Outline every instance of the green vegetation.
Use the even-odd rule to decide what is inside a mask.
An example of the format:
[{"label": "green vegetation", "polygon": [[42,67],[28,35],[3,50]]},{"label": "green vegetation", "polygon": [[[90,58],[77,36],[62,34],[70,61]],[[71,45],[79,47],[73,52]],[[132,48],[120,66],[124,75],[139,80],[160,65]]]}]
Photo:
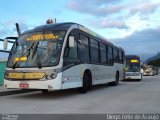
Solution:
[{"label": "green vegetation", "polygon": [[0,61],[0,86],[3,85],[4,77],[4,73],[6,65],[6,62],[4,61]]}]

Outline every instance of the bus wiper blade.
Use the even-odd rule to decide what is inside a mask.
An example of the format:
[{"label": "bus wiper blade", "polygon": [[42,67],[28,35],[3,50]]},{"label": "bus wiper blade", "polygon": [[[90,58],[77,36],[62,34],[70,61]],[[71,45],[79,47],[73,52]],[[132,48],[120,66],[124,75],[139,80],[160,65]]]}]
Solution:
[{"label": "bus wiper blade", "polygon": [[12,67],[14,69],[15,69],[18,62],[15,62]]},{"label": "bus wiper blade", "polygon": [[35,55],[38,47],[39,41],[38,41],[33,48],[33,50],[32,59]]},{"label": "bus wiper blade", "polygon": [[[27,51],[24,53],[25,54],[21,56],[27,56],[28,57],[30,53],[31,48],[33,47],[34,43],[32,43],[32,44],[28,49],[27,47]],[[14,63],[12,67],[14,70],[16,68],[17,64],[21,62],[22,61],[18,61]],[[24,55],[27,54],[28,53],[28,55]]]},{"label": "bus wiper blade", "polygon": [[41,63],[38,59],[37,62],[37,64],[39,69],[43,68],[42,67]]},{"label": "bus wiper blade", "polygon": [[[36,54],[37,50],[39,42],[40,41],[38,41],[33,48],[33,50],[32,59]],[[39,57],[37,55],[37,64],[39,69],[43,68],[42,67],[40,60],[39,62]]]}]

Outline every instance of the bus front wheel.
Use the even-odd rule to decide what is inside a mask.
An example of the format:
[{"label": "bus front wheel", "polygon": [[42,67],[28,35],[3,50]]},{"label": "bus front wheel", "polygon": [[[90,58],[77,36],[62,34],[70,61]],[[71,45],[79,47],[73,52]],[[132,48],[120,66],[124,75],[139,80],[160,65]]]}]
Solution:
[{"label": "bus front wheel", "polygon": [[83,82],[82,87],[79,88],[79,92],[82,93],[86,93],[88,91],[89,87],[89,75],[86,71],[83,76]]}]

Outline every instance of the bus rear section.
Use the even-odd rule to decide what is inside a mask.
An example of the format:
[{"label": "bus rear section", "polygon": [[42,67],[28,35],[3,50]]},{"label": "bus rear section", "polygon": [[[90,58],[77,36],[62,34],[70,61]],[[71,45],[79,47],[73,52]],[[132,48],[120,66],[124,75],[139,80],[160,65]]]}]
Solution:
[{"label": "bus rear section", "polygon": [[132,80],[133,79],[141,81],[142,79],[141,66],[140,57],[136,55],[126,55],[126,75],[125,79],[128,80]]}]

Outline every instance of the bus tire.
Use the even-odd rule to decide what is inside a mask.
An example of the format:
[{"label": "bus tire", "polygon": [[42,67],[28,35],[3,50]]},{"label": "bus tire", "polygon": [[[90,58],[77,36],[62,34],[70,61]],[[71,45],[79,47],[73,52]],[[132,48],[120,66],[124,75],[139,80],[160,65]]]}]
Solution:
[{"label": "bus tire", "polygon": [[113,86],[117,86],[119,83],[119,72],[116,72],[115,79],[115,81],[109,83],[109,85]]},{"label": "bus tire", "polygon": [[138,81],[141,81],[143,79],[138,79]]},{"label": "bus tire", "polygon": [[89,88],[89,75],[86,71],[83,76],[83,83],[82,87],[79,88],[79,92],[84,94],[85,92],[86,94]]},{"label": "bus tire", "polygon": [[48,91],[48,89],[42,89],[41,92],[43,93],[47,93]]}]

